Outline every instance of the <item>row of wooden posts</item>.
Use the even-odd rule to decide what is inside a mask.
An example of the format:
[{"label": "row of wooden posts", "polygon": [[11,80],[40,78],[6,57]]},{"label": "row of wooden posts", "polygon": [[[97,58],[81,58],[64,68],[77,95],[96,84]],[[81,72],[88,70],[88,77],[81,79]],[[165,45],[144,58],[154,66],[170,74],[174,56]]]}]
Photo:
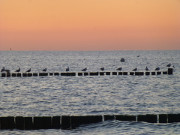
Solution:
[{"label": "row of wooden posts", "polygon": [[105,76],[114,75],[133,75],[137,76],[150,75],[172,75],[173,73],[173,69],[169,67],[167,71],[163,71],[149,72],[58,72],[50,73],[46,72],[40,73],[6,73],[4,72],[0,73],[0,76],[3,77],[29,77],[46,76],[102,76],[107,75]]},{"label": "row of wooden posts", "polygon": [[149,114],[145,115],[136,115],[138,116],[132,115],[97,115],[77,116],[43,116],[37,117],[39,116],[31,117],[26,117],[20,116],[12,117],[14,116],[4,117],[0,117],[0,129],[3,130],[13,129],[26,130],[48,129],[73,129],[83,125],[88,124],[97,123],[109,120],[129,121],[139,122],[158,123],[169,123],[180,122],[180,114]]}]

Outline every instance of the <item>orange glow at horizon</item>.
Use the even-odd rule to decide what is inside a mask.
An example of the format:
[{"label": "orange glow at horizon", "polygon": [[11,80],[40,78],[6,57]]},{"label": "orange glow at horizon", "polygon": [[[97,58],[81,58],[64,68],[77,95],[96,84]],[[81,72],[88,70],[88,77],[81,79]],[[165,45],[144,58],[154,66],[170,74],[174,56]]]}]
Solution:
[{"label": "orange glow at horizon", "polygon": [[52,0],[54,1],[46,0],[0,0],[0,50],[9,50],[10,47],[14,50],[180,50],[180,0]]}]

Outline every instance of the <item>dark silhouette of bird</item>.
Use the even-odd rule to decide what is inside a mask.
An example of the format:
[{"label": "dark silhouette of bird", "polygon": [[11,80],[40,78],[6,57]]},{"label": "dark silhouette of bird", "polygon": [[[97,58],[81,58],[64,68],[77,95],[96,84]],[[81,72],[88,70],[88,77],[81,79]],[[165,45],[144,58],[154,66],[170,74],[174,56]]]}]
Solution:
[{"label": "dark silhouette of bird", "polygon": [[136,68],[131,71],[137,71],[137,68]]},{"label": "dark silhouette of bird", "polygon": [[117,70],[121,71],[122,69],[122,67],[120,67],[115,70]]},{"label": "dark silhouette of bird", "polygon": [[104,71],[105,70],[103,66],[102,68],[99,69],[102,71]]},{"label": "dark silhouette of bird", "polygon": [[148,67],[146,66],[145,70],[148,71],[149,71]]},{"label": "dark silhouette of bird", "polygon": [[31,72],[31,68],[26,71],[27,72]]},{"label": "dark silhouette of bird", "polygon": [[167,67],[171,67],[171,63],[170,62],[167,66]]},{"label": "dark silhouette of bird", "polygon": [[66,70],[66,72],[70,71],[69,67],[67,67]]},{"label": "dark silhouette of bird", "polygon": [[5,72],[10,73],[10,70],[9,69],[5,69],[5,68],[4,66],[1,70],[1,72]]},{"label": "dark silhouette of bird", "polygon": [[159,71],[160,69],[160,67],[157,67],[156,69],[155,67],[155,71]]},{"label": "dark silhouette of bird", "polygon": [[122,62],[125,62],[125,59],[123,58],[122,57],[120,61]]},{"label": "dark silhouette of bird", "polygon": [[41,71],[45,72],[47,71],[47,68],[46,68]]},{"label": "dark silhouette of bird", "polygon": [[85,69],[82,69],[82,71],[87,71],[87,68],[83,68]]},{"label": "dark silhouette of bird", "polygon": [[15,71],[16,72],[20,72],[20,68]]},{"label": "dark silhouette of bird", "polygon": [[4,66],[1,70],[1,72],[4,72],[6,70]]}]

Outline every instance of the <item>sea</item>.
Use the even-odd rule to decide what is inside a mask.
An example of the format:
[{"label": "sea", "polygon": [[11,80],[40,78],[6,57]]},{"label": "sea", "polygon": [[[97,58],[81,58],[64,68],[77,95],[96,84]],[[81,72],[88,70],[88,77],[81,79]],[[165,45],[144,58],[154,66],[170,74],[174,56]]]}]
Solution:
[{"label": "sea", "polygon": [[[117,68],[122,67],[122,71],[130,72],[135,68],[139,71],[144,71],[147,66],[150,71],[154,71],[156,67],[160,67],[160,71],[167,71],[167,64],[171,63],[174,70],[173,75],[137,76],[121,76],[76,76],[72,77],[68,76],[29,77],[0,77],[0,116],[50,116],[73,115],[101,115],[126,114],[130,115],[149,114],[175,114],[180,113],[180,50],[159,50],[157,51],[0,51],[0,68],[4,67],[12,72],[20,68],[22,73],[31,68],[31,72],[42,72],[42,69],[47,68],[47,72],[64,72],[68,66],[71,72],[81,72],[82,69],[87,68],[87,71],[97,72],[101,71],[100,68],[104,67],[104,71],[116,71]],[[180,135],[180,123],[171,123],[167,124],[139,122],[126,122],[115,120],[111,120],[93,124],[83,125],[75,129],[67,130],[58,129],[38,130],[0,130],[0,134],[7,135],[70,135],[140,135]],[[121,57],[125,59],[125,63],[120,61]]]}]

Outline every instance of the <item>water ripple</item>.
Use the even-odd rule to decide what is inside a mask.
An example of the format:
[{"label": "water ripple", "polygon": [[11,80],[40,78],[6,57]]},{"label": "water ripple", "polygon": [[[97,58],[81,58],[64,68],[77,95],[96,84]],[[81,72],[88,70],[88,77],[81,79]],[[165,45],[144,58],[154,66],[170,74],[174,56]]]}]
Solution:
[{"label": "water ripple", "polygon": [[[23,72],[29,68],[32,67],[33,72],[38,72],[47,67],[49,72],[60,71],[65,71],[65,68],[69,66],[71,71],[79,71],[83,68],[88,67],[88,71],[100,71],[99,68],[104,66],[106,71],[115,71],[116,68],[123,67],[123,71],[130,71],[136,67],[142,71],[147,65],[150,70],[154,70],[156,66],[160,66],[162,70],[167,70],[166,66],[170,60],[176,69],[174,75],[144,76],[117,76],[75,77],[63,77],[59,76],[43,77],[11,78],[0,78],[0,104],[1,116],[24,116],[65,115],[108,114],[130,114],[171,113],[180,113],[180,84],[179,86],[180,80],[180,62],[179,64],[180,55],[179,51],[125,51],[103,52],[37,52],[15,52],[1,52],[0,55],[0,65],[4,66],[12,70],[20,66]],[[170,128],[157,125],[150,125],[142,123],[137,124],[112,121],[112,122],[97,124],[94,128],[90,126],[80,127],[77,132],[75,131],[62,131],[48,130],[47,133],[58,134],[67,134],[69,133],[76,134],[80,133],[85,134],[101,134],[100,129],[103,129],[103,134],[131,134],[135,133],[142,134],[149,134],[172,133],[176,134],[179,130],[175,127],[171,126]],[[22,130],[21,134],[41,134],[43,131],[33,131],[30,133]],[[121,63],[120,60],[122,57],[126,59],[126,63]],[[19,134],[19,131],[14,131],[13,134]],[[113,129],[108,132],[108,126]],[[136,56],[140,54],[140,58]],[[158,130],[160,131],[154,131],[154,129]]]}]

